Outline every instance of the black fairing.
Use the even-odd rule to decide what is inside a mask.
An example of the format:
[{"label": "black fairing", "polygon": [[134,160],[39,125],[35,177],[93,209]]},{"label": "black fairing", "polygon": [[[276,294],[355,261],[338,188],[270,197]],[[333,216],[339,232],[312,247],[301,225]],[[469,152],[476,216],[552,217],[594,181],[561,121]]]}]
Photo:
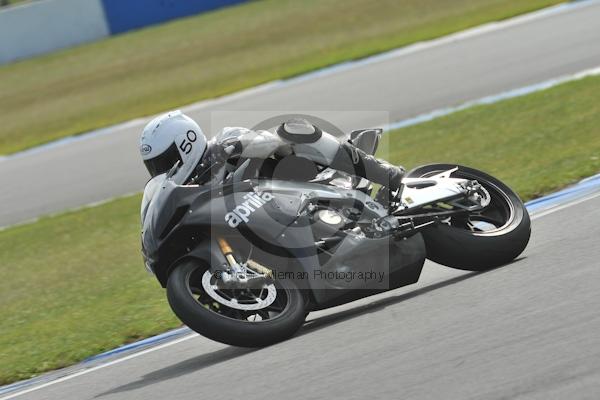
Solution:
[{"label": "black fairing", "polygon": [[[240,249],[242,254],[252,251],[252,259],[278,272],[294,272],[303,278],[296,281],[298,286],[309,291],[313,309],[325,308],[415,282],[419,277],[425,257],[425,246],[420,233],[401,241],[391,238],[372,239],[357,235],[349,235],[332,251],[333,255],[325,255],[315,247],[316,234],[309,216],[300,212],[306,197],[323,197],[361,209],[366,220],[377,217],[379,210],[364,206],[362,200],[351,197],[351,192],[324,185],[268,180],[250,180],[213,189],[201,186],[180,186],[167,179],[163,182],[154,195],[143,219],[142,250],[146,263],[164,288],[171,267],[181,258],[194,257],[210,265],[211,269],[218,270],[226,266],[224,258],[214,240],[218,237],[226,237],[236,250]],[[365,285],[360,282],[342,282],[322,278],[318,271],[333,271],[337,269],[348,271],[373,270],[386,273],[385,282]],[[253,211],[244,221],[234,220],[232,212],[247,201]]]}]

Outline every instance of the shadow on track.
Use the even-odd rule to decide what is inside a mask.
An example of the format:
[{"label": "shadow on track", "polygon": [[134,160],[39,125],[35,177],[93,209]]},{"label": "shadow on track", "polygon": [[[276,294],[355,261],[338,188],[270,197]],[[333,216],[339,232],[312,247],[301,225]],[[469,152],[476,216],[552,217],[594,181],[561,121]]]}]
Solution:
[{"label": "shadow on track", "polygon": [[296,336],[300,336],[306,334],[322,329],[361,315],[377,312],[389,306],[450,285],[455,284],[475,276],[480,275],[491,270],[480,272],[472,272],[427,286],[404,294],[386,298],[367,304],[333,314],[321,317],[307,322]]},{"label": "shadow on track", "polygon": [[[232,346],[191,358],[150,373],[143,376],[139,380],[120,386],[99,394],[95,398],[118,393],[130,391],[199,371],[205,368],[260,350],[255,348],[241,348]],[[401,295],[385,298],[371,303],[315,319],[307,322],[294,337],[302,336],[364,314],[377,312],[387,307],[432,291],[437,290],[486,273],[502,267],[498,267],[486,271],[469,273],[433,284]],[[508,265],[515,263],[524,258],[518,258]]]},{"label": "shadow on track", "polygon": [[96,398],[111,394],[130,391],[167,380],[175,378],[191,373],[197,372],[203,369],[258,350],[256,349],[233,347],[227,347],[222,349],[185,360],[179,363],[171,365],[145,375],[139,380],[123,385],[97,395]]}]

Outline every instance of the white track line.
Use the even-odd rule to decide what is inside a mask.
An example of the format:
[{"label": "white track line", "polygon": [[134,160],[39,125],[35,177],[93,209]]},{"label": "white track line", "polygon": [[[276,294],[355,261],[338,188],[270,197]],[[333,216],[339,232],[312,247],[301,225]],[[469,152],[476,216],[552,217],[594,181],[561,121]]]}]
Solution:
[{"label": "white track line", "polygon": [[506,91],[501,93],[466,102],[457,106],[444,108],[436,110],[407,119],[389,124],[384,131],[390,131],[420,124],[461,111],[477,106],[494,104],[506,100],[524,96],[552,88],[565,83],[580,80],[589,77],[600,75],[600,67],[595,67],[572,74],[565,75],[545,81],[523,87]]},{"label": "white track line", "polygon": [[[83,375],[114,365],[130,360],[155,351],[163,349],[188,340],[200,336],[197,334],[193,333],[179,339],[160,345],[115,360],[87,369],[65,376],[49,382],[14,393],[8,395],[0,398],[0,400],[7,400],[59,383],[70,380]],[[584,202],[595,198],[600,197],[600,193],[596,193],[581,199],[574,200],[565,204],[533,215],[530,219],[534,220]]]},{"label": "white track line", "polygon": [[573,200],[561,205],[556,206],[546,210],[536,213],[531,216],[531,219],[534,220],[553,213],[557,212],[575,205],[577,205],[595,198],[600,197],[600,191],[586,196],[582,198]]},{"label": "white track line", "polygon": [[199,336],[198,334],[193,333],[179,339],[141,351],[109,362],[62,377],[15,393],[10,394],[4,397],[1,397],[0,400],[7,400],[59,383],[84,375],[95,371],[101,369],[133,359],[151,352],[166,348]]},{"label": "white track line", "polygon": [[[567,2],[505,20],[486,23],[482,25],[435,39],[420,42],[365,58],[345,62],[303,74],[298,77],[273,81],[224,96],[205,100],[179,107],[183,112],[189,112],[247,97],[266,91],[281,88],[308,80],[319,78],[346,70],[349,70],[392,59],[406,56],[418,52],[479,36],[566,12],[599,4],[600,0],[580,0],[573,2]],[[144,124],[154,116],[148,116],[143,118],[137,118],[107,127],[76,135],[67,137],[48,143],[5,156],[0,156],[0,161],[43,151],[94,137],[108,134],[134,126]]]},{"label": "white track line", "polygon": [[[199,336],[198,334],[192,333],[191,334],[164,344],[153,347],[112,361],[59,378],[55,380],[14,393],[8,395],[0,398],[0,400],[7,400],[59,383],[70,380],[83,375],[114,365],[127,361],[152,352],[163,349],[188,340]],[[531,219],[534,220],[579,204],[600,197],[600,192],[598,192],[580,199],[576,199],[564,204],[532,215]]]}]

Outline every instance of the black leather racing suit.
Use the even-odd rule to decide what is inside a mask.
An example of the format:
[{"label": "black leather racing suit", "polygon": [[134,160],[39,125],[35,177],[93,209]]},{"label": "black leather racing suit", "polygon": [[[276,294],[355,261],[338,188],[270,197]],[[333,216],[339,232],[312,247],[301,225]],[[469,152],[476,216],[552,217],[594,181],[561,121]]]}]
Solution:
[{"label": "black leather racing suit", "polygon": [[[307,126],[307,122],[303,120],[305,130],[299,129],[294,130],[290,122],[281,125],[274,134],[268,131],[254,131],[244,128],[226,128],[210,142],[207,158],[223,157],[225,155],[237,154],[245,158],[266,159],[272,156],[284,157],[289,156],[295,156],[307,159],[319,165],[328,167],[354,175],[385,186],[391,191],[397,191],[400,187],[404,172],[404,168],[394,166],[367,153],[353,145],[350,141],[341,142],[333,136],[311,125],[312,131]],[[211,164],[210,160],[204,159],[203,164]]]}]

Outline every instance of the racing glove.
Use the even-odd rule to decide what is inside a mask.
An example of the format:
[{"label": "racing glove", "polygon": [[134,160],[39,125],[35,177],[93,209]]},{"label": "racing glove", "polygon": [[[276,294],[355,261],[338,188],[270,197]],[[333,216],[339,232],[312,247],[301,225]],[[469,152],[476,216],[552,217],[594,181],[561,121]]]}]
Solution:
[{"label": "racing glove", "polygon": [[217,143],[231,156],[240,156],[246,158],[253,158],[266,159],[273,155],[283,144],[279,137],[267,131],[255,131],[243,128],[235,128],[235,131],[228,132],[228,137]]}]

